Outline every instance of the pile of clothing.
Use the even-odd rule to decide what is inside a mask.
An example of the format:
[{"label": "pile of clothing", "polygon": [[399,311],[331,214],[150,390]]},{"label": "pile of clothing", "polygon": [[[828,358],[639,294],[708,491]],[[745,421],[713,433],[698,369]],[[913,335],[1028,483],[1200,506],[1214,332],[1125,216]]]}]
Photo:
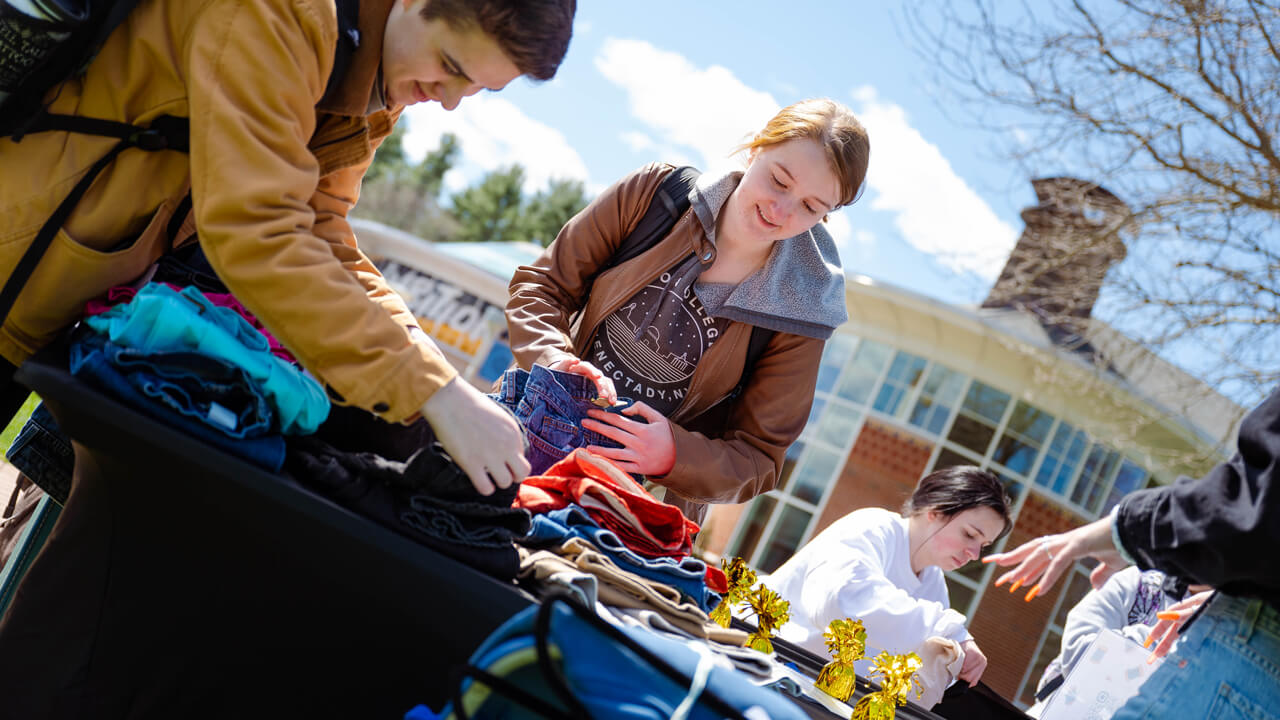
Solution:
[{"label": "pile of clothing", "polygon": [[282,350],[230,295],[204,292],[194,285],[181,288],[153,281],[135,291],[131,288],[115,288],[104,302],[92,303],[70,346],[70,369],[74,375],[139,411],[166,422],[271,472],[281,470],[285,455],[284,435],[313,433],[327,417],[331,405],[322,387],[298,366],[278,353]]}]

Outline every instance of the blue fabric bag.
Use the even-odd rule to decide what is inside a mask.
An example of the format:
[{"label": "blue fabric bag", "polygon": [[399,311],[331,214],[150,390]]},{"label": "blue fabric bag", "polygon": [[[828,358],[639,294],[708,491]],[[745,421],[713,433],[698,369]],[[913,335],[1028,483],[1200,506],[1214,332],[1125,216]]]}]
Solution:
[{"label": "blue fabric bag", "polygon": [[725,717],[743,720],[803,720],[807,716],[798,706],[774,690],[754,685],[744,674],[719,661],[704,643],[667,638],[642,628],[615,628],[567,594],[553,593],[500,626],[473,654],[451,703],[438,715],[421,706],[409,711],[405,720],[425,720],[429,718],[554,718],[618,718],[624,720],[720,720]]}]

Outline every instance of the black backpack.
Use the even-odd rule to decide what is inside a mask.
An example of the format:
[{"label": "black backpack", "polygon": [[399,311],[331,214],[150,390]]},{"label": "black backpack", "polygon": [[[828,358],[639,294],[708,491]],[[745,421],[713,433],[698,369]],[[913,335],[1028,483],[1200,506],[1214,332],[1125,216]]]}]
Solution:
[{"label": "black backpack", "polygon": [[[653,247],[667,235],[691,205],[689,196],[700,174],[697,169],[689,166],[675,168],[661,183],[644,214],[633,231],[623,240],[609,261],[600,271],[608,270],[637,257]],[[753,325],[742,374],[736,386],[727,397],[721,400],[718,404],[735,399],[742,393],[756,365],[776,331]]]},{"label": "black backpack", "polygon": [[[140,0],[37,0],[32,4],[47,17],[35,18],[14,8],[7,0],[0,0],[0,134],[19,142],[26,134],[47,131],[65,131],[119,139],[116,145],[91,166],[38,232],[0,291],[0,324],[6,319],[16,299],[56,235],[94,180],[122,152],[133,147],[148,152],[167,150],[188,152],[189,119],[165,115],[157,118],[147,127],[93,118],[48,113],[42,102],[50,90],[84,70],[107,38],[136,6]],[[326,86],[326,97],[337,88],[359,43],[358,22],[359,0],[337,0],[339,33],[333,69]],[[172,237],[190,209],[191,199],[189,193],[175,213],[169,228]]]}]

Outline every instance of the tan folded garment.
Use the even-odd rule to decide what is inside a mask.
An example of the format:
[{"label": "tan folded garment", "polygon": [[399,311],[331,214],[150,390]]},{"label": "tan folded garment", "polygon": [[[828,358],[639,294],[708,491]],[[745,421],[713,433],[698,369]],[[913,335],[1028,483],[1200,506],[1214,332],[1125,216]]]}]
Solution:
[{"label": "tan folded garment", "polygon": [[923,646],[917,651],[923,662],[922,668],[916,674],[924,691],[918,700],[913,695],[910,700],[927,709],[931,708],[941,700],[946,689],[956,678],[963,664],[964,654],[959,644],[952,640],[937,635],[926,640]]},{"label": "tan folded garment", "polygon": [[621,568],[612,560],[582,538],[570,537],[557,549],[532,552],[521,550],[521,566],[518,576],[526,579],[532,577],[541,583],[554,574],[569,569],[589,573],[598,579],[598,600],[606,606],[653,610],[670,622],[675,628],[696,638],[713,640],[729,645],[742,646],[749,635],[740,631],[722,628],[710,620],[706,613],[691,603],[681,601],[682,594],[674,587],[642,578]]}]

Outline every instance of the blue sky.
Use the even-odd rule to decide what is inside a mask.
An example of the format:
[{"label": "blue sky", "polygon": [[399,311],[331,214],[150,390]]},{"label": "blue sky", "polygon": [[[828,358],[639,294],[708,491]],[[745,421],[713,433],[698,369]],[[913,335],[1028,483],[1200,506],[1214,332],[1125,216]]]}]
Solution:
[{"label": "blue sky", "polygon": [[873,144],[867,192],[860,202],[833,215],[829,227],[839,243],[846,270],[953,302],[974,303],[981,301],[1023,226],[1017,212],[1034,200],[1029,183],[991,150],[992,137],[948,118],[930,91],[930,71],[909,48],[895,3],[849,2],[633,2],[581,1],[572,46],[555,80],[539,84],[520,79],[502,92],[471,97],[450,114],[433,104],[409,109],[406,148],[416,156],[437,145],[441,132],[455,132],[461,139],[462,163],[446,180],[448,190],[466,186],[487,171],[517,161],[527,169],[531,191],[555,176],[580,179],[594,192],[645,163],[656,160],[692,164],[707,171],[741,162],[727,154],[783,105],[806,97],[827,96],[848,104],[868,127]]}]

